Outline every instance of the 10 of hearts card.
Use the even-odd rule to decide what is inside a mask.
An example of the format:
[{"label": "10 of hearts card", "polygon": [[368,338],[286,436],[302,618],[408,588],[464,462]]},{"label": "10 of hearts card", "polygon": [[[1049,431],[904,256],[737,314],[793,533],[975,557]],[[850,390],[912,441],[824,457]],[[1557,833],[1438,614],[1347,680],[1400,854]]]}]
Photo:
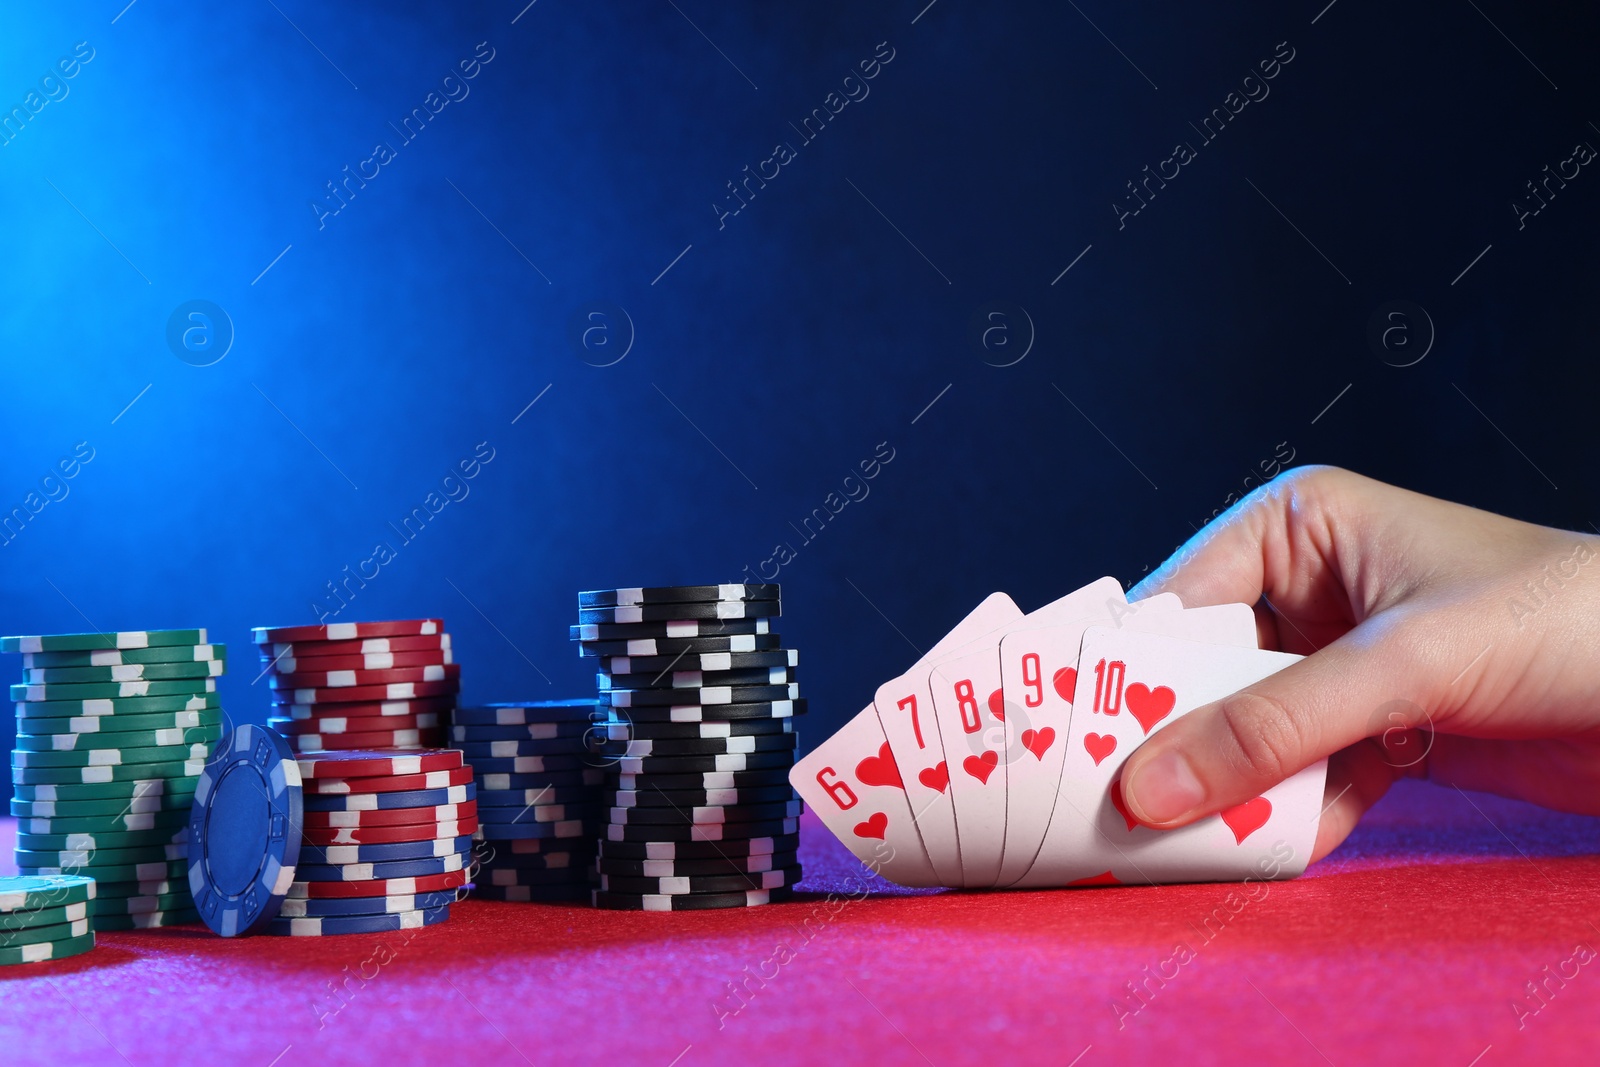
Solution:
[{"label": "10 of hearts card", "polygon": [[1254,611],[1243,603],[1187,609],[1170,593],[1130,603],[1115,578],[1103,578],[1025,615],[1003,592],[990,595],[906,672],[878,687],[873,702],[793,768],[789,781],[827,826],[865,865],[893,882],[912,887],[1027,888],[1288,878],[1304,871],[1316,836],[1326,774],[1326,761],[1310,766],[1250,801],[1176,830],[1157,830],[1135,823],[1122,803],[1119,780],[1124,761],[1147,737],[1194,710],[1282,669],[1301,657],[1257,648]]}]

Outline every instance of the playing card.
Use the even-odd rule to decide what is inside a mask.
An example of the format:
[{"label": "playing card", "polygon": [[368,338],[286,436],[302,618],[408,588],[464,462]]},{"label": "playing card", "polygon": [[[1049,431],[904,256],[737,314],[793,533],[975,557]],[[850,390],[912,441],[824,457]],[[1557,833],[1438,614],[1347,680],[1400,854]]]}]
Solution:
[{"label": "playing card", "polygon": [[923,887],[942,885],[925,854],[898,771],[875,711],[869,706],[791,769],[789,781],[819,818],[868,868],[901,885]]},{"label": "playing card", "polygon": [[1137,610],[1127,604],[1119,581],[1107,576],[996,629],[933,664],[929,669],[927,705],[932,707],[947,770],[950,804],[954,816],[963,887],[992,887],[1000,874],[1008,806],[1008,770],[1022,746],[1008,744],[1007,713],[1002,694],[999,650],[1002,638],[1022,626],[1043,626],[1082,620],[1085,626],[1095,622],[1111,622],[1135,610],[1153,613],[1178,610],[1182,604],[1174,594],[1163,594],[1141,604]]},{"label": "playing card", "polygon": [[1309,860],[1320,816],[1327,762],[1323,760],[1243,804],[1176,830],[1153,830],[1127,818],[1120,794],[1120,770],[1128,755],[1150,735],[1198,707],[1221,698],[1302,658],[1290,654],[1200,643],[1160,635],[1096,627],[1085,633],[1078,665],[1072,717],[1057,802],[1037,859],[1015,888],[1087,884],[1124,884],[1290,877],[1302,872]]},{"label": "playing card", "polygon": [[1158,597],[1131,603],[1111,620],[1085,619],[1038,629],[1015,629],[1002,640],[998,660],[1002,686],[1006,741],[1003,758],[1007,779],[1003,858],[993,885],[1008,886],[1028,872],[1038,854],[1056,804],[1077,682],[1077,665],[1084,632],[1094,625],[1108,622],[1121,629],[1252,648],[1257,644],[1254,613],[1247,604],[1230,604],[1196,609],[1172,610]]}]

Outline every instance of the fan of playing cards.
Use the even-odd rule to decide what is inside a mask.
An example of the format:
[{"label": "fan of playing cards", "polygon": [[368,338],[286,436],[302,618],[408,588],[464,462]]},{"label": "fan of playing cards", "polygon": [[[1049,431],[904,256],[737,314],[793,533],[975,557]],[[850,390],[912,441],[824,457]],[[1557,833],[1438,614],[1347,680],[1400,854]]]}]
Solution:
[{"label": "fan of playing cards", "polygon": [[789,780],[827,826],[870,868],[907,887],[1025,888],[1285,878],[1305,870],[1317,830],[1327,763],[1319,761],[1250,801],[1177,830],[1152,830],[1128,818],[1119,787],[1122,763],[1148,736],[1191,711],[1271,674],[1301,657],[1257,649],[1254,611],[1244,603],[1186,609],[1172,593],[1128,603],[1117,580],[1108,576],[1026,615],[1003,592],[990,595],[905,674],[881,685],[870,705],[793,768]]}]

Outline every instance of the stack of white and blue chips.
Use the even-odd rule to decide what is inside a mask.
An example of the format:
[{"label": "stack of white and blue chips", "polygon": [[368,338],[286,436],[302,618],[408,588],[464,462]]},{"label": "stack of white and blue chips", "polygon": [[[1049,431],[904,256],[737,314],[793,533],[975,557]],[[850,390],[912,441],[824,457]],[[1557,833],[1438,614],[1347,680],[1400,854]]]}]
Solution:
[{"label": "stack of white and blue chips", "polygon": [[9,637],[0,639],[0,650],[24,653],[24,683],[11,686],[19,729],[12,757],[12,814],[19,818],[15,860],[23,875],[94,877],[96,892],[84,902],[93,929],[101,931],[161,927],[198,921],[186,879],[186,826],[197,780],[223,728],[215,681],[225,670],[225,646],[209,644],[204,629]]},{"label": "stack of white and blue chips", "polygon": [[802,808],[787,779],[797,751],[793,717],[806,712],[795,678],[798,654],[769,629],[781,612],[780,587],[773,583],[596,590],[579,594],[580,622],[570,630],[584,656],[598,657],[600,699],[610,715],[603,726],[607,749],[613,749],[604,801],[606,822],[598,845],[596,907],[624,910],[673,911],[744,907],[788,899],[802,874],[798,856],[798,818]]}]

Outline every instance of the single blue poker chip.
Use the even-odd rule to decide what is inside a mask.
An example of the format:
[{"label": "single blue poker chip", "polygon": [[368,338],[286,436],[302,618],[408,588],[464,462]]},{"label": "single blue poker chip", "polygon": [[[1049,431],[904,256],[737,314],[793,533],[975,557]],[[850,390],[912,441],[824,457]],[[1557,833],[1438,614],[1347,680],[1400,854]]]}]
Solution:
[{"label": "single blue poker chip", "polygon": [[420,910],[426,911],[450,905],[466,892],[459,890],[373,897],[294,899],[286,900],[279,914],[279,921],[294,918],[316,918],[352,915],[381,915]]},{"label": "single blue poker chip", "polygon": [[269,925],[268,932],[276,935],[291,936],[322,936],[382,932],[423,927],[442,922],[449,918],[449,906],[378,915],[342,915],[322,917],[278,918]]},{"label": "single blue poker chip", "polygon": [[305,811],[338,811],[389,810],[411,808],[430,808],[443,805],[465,803],[476,798],[476,785],[470,782],[459,786],[449,786],[436,789],[375,793],[333,794],[305,794],[303,800]]},{"label": "single blue poker chip", "polygon": [[199,776],[189,824],[189,888],[204,923],[224,938],[253,933],[265,928],[277,915],[295,877],[302,835],[302,782],[296,756],[283,737],[265,728],[246,723],[224,736]]},{"label": "single blue poker chip", "polygon": [[471,836],[467,835],[453,838],[441,838],[409,842],[363,844],[346,844],[327,846],[304,845],[301,850],[301,860],[304,864],[331,865],[439,857],[471,851]]},{"label": "single blue poker chip", "polygon": [[450,856],[382,862],[317,865],[303,864],[298,867],[296,877],[302,882],[340,882],[386,880],[398,878],[411,878],[448,873],[463,870],[469,857],[468,853],[455,853]]}]

